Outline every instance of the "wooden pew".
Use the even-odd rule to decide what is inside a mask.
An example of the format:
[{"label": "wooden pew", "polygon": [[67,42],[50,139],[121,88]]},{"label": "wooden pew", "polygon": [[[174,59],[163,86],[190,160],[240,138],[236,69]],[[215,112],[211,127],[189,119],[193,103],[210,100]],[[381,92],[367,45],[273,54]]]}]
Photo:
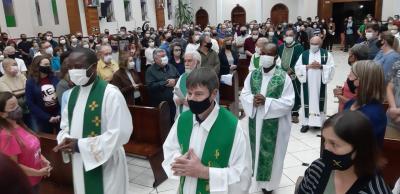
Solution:
[{"label": "wooden pew", "polygon": [[168,178],[164,171],[161,165],[163,159],[163,153],[162,146],[169,132],[170,128],[169,106],[167,102],[161,102],[158,107],[149,107],[133,105],[128,107],[131,113],[133,122],[133,133],[131,137],[129,142],[124,146],[126,153],[136,156],[140,156],[145,158],[149,160],[155,179],[155,182],[153,183],[153,187],[156,187]]},{"label": "wooden pew", "polygon": [[145,80],[146,64],[145,51],[143,48],[140,52],[141,68],[141,72],[139,72],[139,76],[142,83],[146,83]]},{"label": "wooden pew", "polygon": [[386,130],[385,136],[383,144],[383,155],[387,162],[382,171],[383,176],[386,183],[393,188],[398,178],[400,178],[400,131],[390,127],[389,126]]},{"label": "wooden pew", "polygon": [[149,100],[150,98],[148,90],[146,85],[141,85],[140,87],[139,85],[139,90],[141,97],[141,104],[138,105],[142,106],[150,106],[150,102]]},{"label": "wooden pew", "polygon": [[72,163],[65,164],[62,159],[61,152],[56,153],[52,150],[57,144],[56,135],[52,134],[38,133],[37,135],[40,141],[41,145],[41,153],[50,161],[53,168],[51,172],[51,177],[42,179],[40,186],[40,194],[74,194],[72,172]]},{"label": "wooden pew", "polygon": [[249,66],[250,65],[245,63],[247,63],[247,60],[245,59],[239,59],[239,63],[237,67],[239,83],[239,88],[242,88],[244,86],[244,82],[249,72],[248,68]]},{"label": "wooden pew", "polygon": [[237,71],[233,71],[232,73],[233,75],[232,82],[232,86],[230,86],[222,83],[221,82],[219,91],[220,93],[220,105],[227,107],[234,115],[239,116],[239,103],[238,94],[239,90],[238,75]]}]

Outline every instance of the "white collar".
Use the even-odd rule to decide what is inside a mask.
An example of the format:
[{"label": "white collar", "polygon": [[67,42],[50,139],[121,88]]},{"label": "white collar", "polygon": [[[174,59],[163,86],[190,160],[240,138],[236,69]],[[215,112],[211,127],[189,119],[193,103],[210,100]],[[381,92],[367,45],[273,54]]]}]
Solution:
[{"label": "white collar", "polygon": [[[208,132],[210,131],[218,116],[220,107],[216,101],[214,101],[215,104],[213,109],[209,115],[207,117],[201,124],[200,122],[200,126]],[[193,123],[195,124],[199,124],[199,123],[196,119],[196,115],[193,115]]]},{"label": "white collar", "polygon": [[265,73],[263,68],[262,67],[263,76],[270,76],[274,75],[276,68],[276,64],[275,67],[269,71],[270,72]]}]

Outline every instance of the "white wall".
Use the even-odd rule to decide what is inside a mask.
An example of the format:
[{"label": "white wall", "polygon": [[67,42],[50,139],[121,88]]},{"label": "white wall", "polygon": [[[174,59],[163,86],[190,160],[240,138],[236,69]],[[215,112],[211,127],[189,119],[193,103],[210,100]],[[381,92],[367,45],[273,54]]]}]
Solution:
[{"label": "white wall", "polygon": [[382,20],[385,20],[385,22],[387,18],[391,16],[392,17],[397,14],[400,14],[400,0],[383,0],[382,15]]},{"label": "white wall", "polygon": [[51,4],[51,0],[40,0],[39,2],[41,13],[42,22],[43,26],[39,26],[36,14],[35,1],[33,0],[15,0],[13,1],[17,27],[7,27],[5,19],[3,4],[0,0],[0,24],[1,30],[8,33],[11,38],[19,38],[20,33],[24,33],[30,36],[36,36],[40,32],[52,31],[54,34],[56,36],[69,33],[69,26],[65,0],[57,0],[57,7],[59,19],[59,24],[55,26],[55,22],[54,18]]},{"label": "white wall", "polygon": [[[266,0],[264,4],[264,6],[263,10],[265,10],[263,19],[261,20],[265,23],[266,19],[271,17],[271,10],[275,5],[280,3],[285,5],[288,7],[289,13],[289,22],[295,22],[298,15],[299,9],[298,1],[303,1],[301,0],[294,0],[296,1],[290,0]],[[308,1],[313,1],[311,0],[305,0]]]}]

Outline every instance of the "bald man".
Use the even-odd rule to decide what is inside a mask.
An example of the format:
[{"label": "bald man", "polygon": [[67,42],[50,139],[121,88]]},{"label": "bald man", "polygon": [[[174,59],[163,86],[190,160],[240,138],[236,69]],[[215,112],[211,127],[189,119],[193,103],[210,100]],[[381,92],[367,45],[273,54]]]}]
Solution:
[{"label": "bald man", "polygon": [[99,77],[108,82],[109,82],[112,80],[113,76],[114,73],[119,70],[119,65],[115,62],[113,61],[112,50],[111,46],[107,45],[102,45],[100,51],[100,60],[98,61],[97,68],[97,72],[99,76]]},{"label": "bald man", "polygon": [[259,68],[260,67],[259,62],[260,60],[261,48],[264,48],[268,43],[268,39],[263,37],[257,39],[255,46],[255,52],[252,56],[250,60],[249,71],[250,72],[254,70]]},{"label": "bald man", "polygon": [[332,55],[324,49],[321,49],[322,41],[319,36],[314,36],[310,41],[310,49],[303,52],[299,58],[295,66],[295,72],[297,77],[301,84],[301,108],[300,115],[302,125],[301,132],[303,133],[307,132],[311,128],[320,129],[326,118],[326,85],[332,80],[334,73],[334,63]]},{"label": "bald man", "polygon": [[278,188],[282,174],[284,160],[290,135],[291,125],[291,111],[294,104],[295,95],[291,79],[285,71],[277,67],[277,48],[275,44],[271,43],[267,43],[260,49],[260,67],[250,72],[245,81],[243,89],[240,98],[244,110],[249,119],[249,134],[252,153],[252,161],[253,171],[252,184],[250,188],[250,193],[261,191],[264,193],[269,193]]},{"label": "bald man", "polygon": [[99,78],[96,71],[97,61],[97,57],[95,53],[89,49],[81,48],[76,48],[68,57],[69,62],[68,66],[70,79],[76,85],[69,94],[67,104],[62,114],[60,128],[62,129],[57,136],[57,140],[59,145],[54,148],[55,152],[62,151],[64,157],[72,156],[72,167],[74,188],[75,194],[124,194],[128,193],[129,180],[127,164],[123,145],[129,141],[133,128],[131,115],[125,100],[119,89]]}]

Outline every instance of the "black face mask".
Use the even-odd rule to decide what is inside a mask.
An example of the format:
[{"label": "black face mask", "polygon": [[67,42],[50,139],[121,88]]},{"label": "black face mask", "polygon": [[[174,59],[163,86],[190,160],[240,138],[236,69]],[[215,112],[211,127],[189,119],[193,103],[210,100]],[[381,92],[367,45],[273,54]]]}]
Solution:
[{"label": "black face mask", "polygon": [[8,114],[7,118],[15,121],[21,120],[23,118],[23,114],[22,109],[19,105],[16,109],[10,112],[8,112]]},{"label": "black face mask", "polygon": [[182,33],[178,33],[175,35],[179,38],[183,37],[182,36]]},{"label": "black face mask", "polygon": [[328,164],[333,170],[337,170],[342,171],[349,169],[353,164],[352,153],[353,155],[354,150],[347,154],[343,155],[337,155],[325,149],[323,152],[322,157],[323,160],[328,163]]},{"label": "black face mask", "polygon": [[10,54],[9,56],[8,54],[8,58],[15,59],[16,55],[14,54]]},{"label": "black face mask", "polygon": [[190,109],[192,113],[196,114],[200,114],[207,110],[211,105],[211,103],[209,97],[199,102],[198,101],[188,100],[188,104]]},{"label": "black face mask", "polygon": [[119,51],[118,50],[118,46],[110,46],[112,47],[112,51],[115,52]]},{"label": "black face mask", "polygon": [[213,37],[217,37],[218,34],[217,33],[213,33]]},{"label": "black face mask", "polygon": [[77,37],[78,40],[82,40],[82,37],[80,36]]},{"label": "black face mask", "polygon": [[213,43],[209,42],[205,45],[206,48],[211,49],[212,48],[212,44]]},{"label": "black face mask", "polygon": [[171,37],[169,37],[165,40],[168,42],[172,42],[173,38]]},{"label": "black face mask", "polygon": [[7,41],[9,39],[7,38],[3,38],[4,41]]},{"label": "black face mask", "polygon": [[376,43],[376,45],[380,50],[383,45],[382,41],[380,40],[379,39]]},{"label": "black face mask", "polygon": [[241,35],[243,36],[246,35],[246,31],[241,31]]},{"label": "black face mask", "polygon": [[89,42],[92,43],[94,42],[94,39],[89,39]]},{"label": "black face mask", "polygon": [[227,50],[231,50],[232,46],[233,45],[225,45],[225,47]]},{"label": "black face mask", "polygon": [[107,31],[104,33],[107,35],[109,35],[109,32]]},{"label": "black face mask", "polygon": [[51,70],[50,66],[39,66],[39,70],[41,73],[48,74],[52,71]]},{"label": "black face mask", "polygon": [[355,80],[346,79],[348,80],[346,81],[349,88],[352,93],[355,94],[356,92],[357,87],[354,85],[354,82]]},{"label": "black face mask", "polygon": [[28,39],[26,38],[21,38],[22,41],[26,41]]}]

